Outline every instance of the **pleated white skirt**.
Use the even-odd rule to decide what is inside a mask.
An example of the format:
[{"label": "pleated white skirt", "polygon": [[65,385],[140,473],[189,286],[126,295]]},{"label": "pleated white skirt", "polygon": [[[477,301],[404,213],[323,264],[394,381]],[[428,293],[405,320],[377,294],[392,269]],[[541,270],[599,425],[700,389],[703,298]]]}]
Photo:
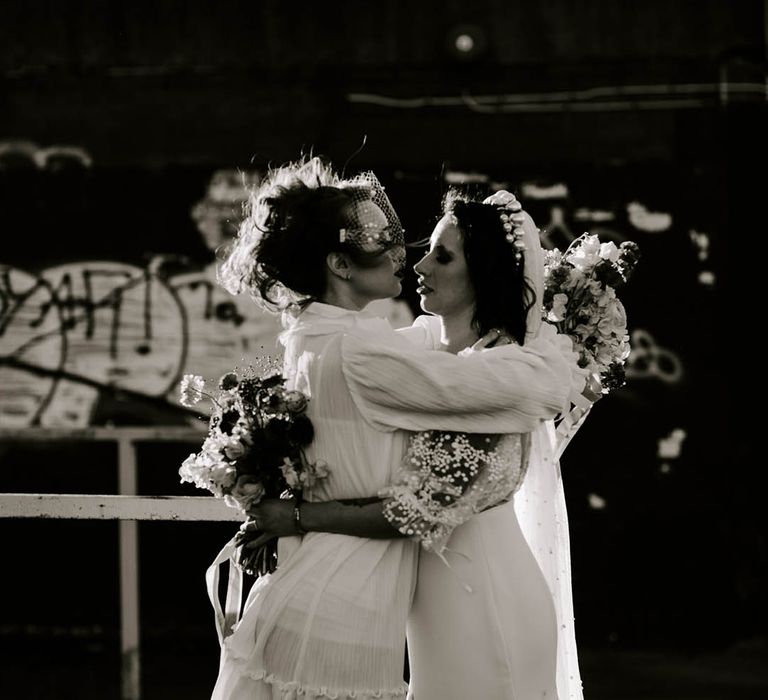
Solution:
[{"label": "pleated white skirt", "polygon": [[409,540],[374,540],[323,533],[310,533],[287,559],[282,560],[276,573],[257,580],[249,594],[242,618],[223,643],[219,676],[212,696],[213,700],[285,700],[317,698],[403,700],[407,689],[403,679],[405,623],[414,585],[417,545]]}]

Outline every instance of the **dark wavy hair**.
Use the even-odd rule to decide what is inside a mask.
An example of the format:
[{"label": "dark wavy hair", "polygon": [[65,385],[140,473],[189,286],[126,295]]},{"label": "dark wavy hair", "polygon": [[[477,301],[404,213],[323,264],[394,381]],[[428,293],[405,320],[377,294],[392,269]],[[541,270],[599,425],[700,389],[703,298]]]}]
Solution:
[{"label": "dark wavy hair", "polygon": [[443,198],[442,214],[451,216],[462,234],[463,250],[467,262],[469,277],[475,291],[476,298],[472,326],[481,337],[494,328],[502,329],[522,345],[525,339],[527,311],[535,304],[535,292],[524,277],[524,260],[517,261],[514,247],[507,239],[498,207],[484,203],[457,189],[450,189]]},{"label": "dark wavy hair", "polygon": [[271,311],[281,311],[292,306],[301,307],[322,297],[326,290],[326,256],[332,252],[345,252],[358,264],[365,265],[371,258],[338,239],[340,229],[350,225],[350,207],[356,202],[370,198],[370,192],[363,187],[340,186],[341,180],[330,165],[316,156],[271,169],[260,186],[251,194],[243,223],[218,272],[219,283],[234,295],[246,291],[260,304]]}]

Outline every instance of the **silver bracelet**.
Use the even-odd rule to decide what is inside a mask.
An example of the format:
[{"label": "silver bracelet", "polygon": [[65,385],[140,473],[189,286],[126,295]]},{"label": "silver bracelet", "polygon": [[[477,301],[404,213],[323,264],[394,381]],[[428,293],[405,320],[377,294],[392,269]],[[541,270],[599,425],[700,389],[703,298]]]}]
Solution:
[{"label": "silver bracelet", "polygon": [[307,532],[302,525],[301,520],[301,502],[297,501],[294,506],[293,513],[293,519],[296,530],[299,535],[303,535],[307,534]]}]

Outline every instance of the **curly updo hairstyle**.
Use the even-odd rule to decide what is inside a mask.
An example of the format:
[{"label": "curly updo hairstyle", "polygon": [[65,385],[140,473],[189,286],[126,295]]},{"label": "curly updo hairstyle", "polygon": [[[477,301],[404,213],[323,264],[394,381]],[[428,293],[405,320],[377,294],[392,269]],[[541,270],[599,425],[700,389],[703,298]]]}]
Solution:
[{"label": "curly updo hairstyle", "polygon": [[238,235],[218,270],[219,283],[233,295],[246,291],[263,307],[272,311],[282,311],[290,307],[300,308],[322,297],[326,290],[326,256],[332,252],[345,252],[356,264],[365,265],[372,257],[340,241],[340,229],[350,226],[354,203],[371,196],[364,187],[344,185],[331,166],[316,156],[271,169],[259,187],[251,194]]},{"label": "curly updo hairstyle", "polygon": [[536,301],[534,290],[525,279],[523,260],[517,260],[515,248],[507,239],[498,208],[474,199],[460,190],[452,188],[443,197],[442,215],[450,215],[462,234],[463,250],[467,263],[469,277],[475,291],[475,307],[472,322],[473,328],[481,337],[494,328],[502,329],[512,336],[519,344],[523,344],[526,333],[526,315]]}]

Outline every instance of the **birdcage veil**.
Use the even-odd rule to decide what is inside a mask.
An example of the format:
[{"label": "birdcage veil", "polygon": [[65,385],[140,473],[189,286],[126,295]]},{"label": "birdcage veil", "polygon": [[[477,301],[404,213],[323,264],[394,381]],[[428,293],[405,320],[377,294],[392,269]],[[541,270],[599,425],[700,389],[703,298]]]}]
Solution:
[{"label": "birdcage veil", "polygon": [[376,176],[372,171],[365,171],[340,182],[338,186],[351,195],[354,214],[347,226],[341,228],[339,232],[339,241],[358,251],[374,255],[405,245],[403,227],[383,187]]}]

